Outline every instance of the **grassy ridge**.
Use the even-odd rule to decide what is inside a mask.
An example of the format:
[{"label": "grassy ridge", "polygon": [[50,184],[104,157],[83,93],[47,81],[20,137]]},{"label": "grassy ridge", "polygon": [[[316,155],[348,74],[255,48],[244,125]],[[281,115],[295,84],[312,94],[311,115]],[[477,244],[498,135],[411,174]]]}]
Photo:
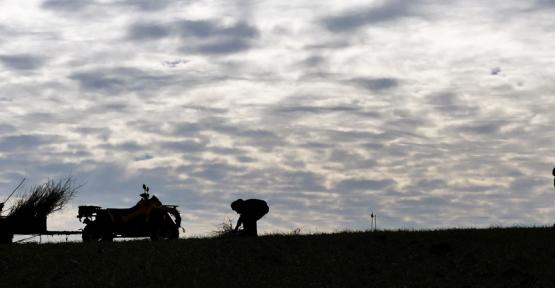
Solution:
[{"label": "grassy ridge", "polygon": [[290,236],[280,235],[260,237],[256,239],[190,239],[167,242],[136,241],[109,243],[28,244],[0,246],[0,287],[555,287],[555,231],[548,228],[515,228],[511,229],[453,230],[418,232],[367,232]]}]

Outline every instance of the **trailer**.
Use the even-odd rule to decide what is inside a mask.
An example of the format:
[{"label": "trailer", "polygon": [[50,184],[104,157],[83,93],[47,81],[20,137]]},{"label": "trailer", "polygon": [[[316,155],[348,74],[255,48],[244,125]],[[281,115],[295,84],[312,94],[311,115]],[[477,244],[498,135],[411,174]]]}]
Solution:
[{"label": "trailer", "polygon": [[[74,186],[71,176],[57,181],[49,180],[42,184],[33,187],[26,193],[21,196],[12,206],[6,216],[0,216],[0,243],[12,243],[15,235],[69,235],[83,233],[80,231],[51,231],[47,230],[47,216],[53,212],[61,210],[64,206],[73,196],[76,191],[80,186]],[[0,213],[5,204],[25,180],[25,177],[6,199],[0,205]]]},{"label": "trailer", "polygon": [[0,216],[0,244],[6,244],[13,243],[14,235],[29,235],[33,237],[45,235],[45,236],[64,235],[68,236],[82,234],[82,231],[55,231],[47,230],[47,217],[37,217],[21,218],[17,219],[4,216]]}]

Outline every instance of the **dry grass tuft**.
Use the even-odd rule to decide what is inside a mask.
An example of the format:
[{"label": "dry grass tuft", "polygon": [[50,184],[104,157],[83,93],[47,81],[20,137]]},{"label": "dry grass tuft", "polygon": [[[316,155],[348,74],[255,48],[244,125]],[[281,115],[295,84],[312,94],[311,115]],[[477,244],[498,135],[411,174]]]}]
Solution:
[{"label": "dry grass tuft", "polygon": [[233,220],[229,218],[228,218],[223,221],[223,222],[216,226],[216,230],[211,232],[212,237],[217,238],[230,237],[235,235],[233,227]]},{"label": "dry grass tuft", "polygon": [[57,181],[49,180],[43,184],[34,187],[28,192],[12,206],[8,215],[8,218],[37,218],[44,217],[56,211],[61,210],[68,201],[72,198],[79,187],[74,185],[71,176]]}]

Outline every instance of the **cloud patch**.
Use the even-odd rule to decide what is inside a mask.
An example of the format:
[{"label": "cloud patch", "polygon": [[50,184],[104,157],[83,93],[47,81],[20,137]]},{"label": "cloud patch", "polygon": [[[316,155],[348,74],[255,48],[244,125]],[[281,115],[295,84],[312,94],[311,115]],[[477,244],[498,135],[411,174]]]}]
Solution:
[{"label": "cloud patch", "polygon": [[332,32],[346,32],[356,30],[367,25],[376,24],[380,24],[385,22],[397,20],[409,16],[414,15],[414,1],[391,0],[393,1],[383,1],[379,4],[352,10],[336,15],[326,17],[321,20],[321,22],[326,29]]},{"label": "cloud patch", "polygon": [[114,3],[117,5],[126,6],[135,8],[144,11],[153,12],[161,10],[175,4],[188,2],[181,0],[159,0],[155,1],[147,0],[126,0],[124,1],[118,1]]},{"label": "cloud patch", "polygon": [[378,191],[387,189],[396,185],[395,181],[391,179],[374,180],[368,179],[348,179],[341,181],[335,185],[334,190],[339,191],[345,192],[362,191]]},{"label": "cloud patch", "polygon": [[82,0],[50,0],[42,2],[41,7],[45,9],[55,10],[62,11],[71,12],[75,12],[86,8],[94,4],[96,1]]},{"label": "cloud patch", "polygon": [[164,25],[159,23],[152,22],[150,23],[136,23],[132,25],[128,28],[127,35],[128,38],[134,41],[155,40],[161,39],[167,37],[171,35],[173,31],[171,26]]},{"label": "cloud patch", "polygon": [[476,136],[493,136],[498,134],[506,123],[503,121],[486,121],[482,122],[475,122],[467,124],[462,125],[455,127],[455,131],[459,133]]},{"label": "cloud patch", "polygon": [[0,148],[3,152],[12,151],[34,151],[40,149],[43,145],[47,145],[62,140],[59,136],[52,135],[30,134],[26,134],[24,135],[12,135],[8,136],[0,137]]},{"label": "cloud patch", "polygon": [[555,0],[536,0],[535,3],[535,4],[538,8],[543,9],[547,8],[550,9],[555,8]]},{"label": "cloud patch", "polygon": [[258,37],[259,31],[253,26],[245,22],[240,21],[232,24],[225,24],[217,20],[182,20],[169,23],[155,22],[143,23],[141,22],[132,24],[128,29],[127,38],[133,41],[158,40],[171,37],[179,39],[181,43],[180,51],[189,53],[211,55],[222,55],[235,53],[250,49],[253,44],[253,40]]},{"label": "cloud patch", "polygon": [[186,136],[190,137],[199,136],[203,132],[210,132],[229,136],[233,139],[235,143],[243,145],[252,145],[259,149],[268,150],[272,150],[273,148],[285,145],[285,140],[273,131],[267,129],[246,127],[246,126],[235,125],[228,123],[224,120],[219,118],[208,118],[194,123],[176,123],[173,128],[173,134],[177,136]]},{"label": "cloud patch", "polygon": [[159,0],[155,1],[143,0],[124,0],[106,1],[84,0],[49,0],[42,2],[41,7],[44,9],[60,12],[69,13],[74,13],[93,8],[107,9],[122,8],[133,8],[145,12],[153,12],[165,9],[171,5],[185,1],[175,0]]},{"label": "cloud patch", "polygon": [[9,55],[0,55],[0,62],[6,67],[10,69],[17,70],[23,70],[21,71],[30,70],[34,70],[38,69],[45,63],[45,59],[41,57],[35,55],[23,54],[13,54]]},{"label": "cloud patch", "polygon": [[366,78],[355,78],[349,81],[360,87],[370,91],[382,91],[392,89],[400,85],[398,79],[385,77],[386,78]]},{"label": "cloud patch", "polygon": [[120,68],[98,69],[76,72],[73,73],[69,78],[78,82],[81,89],[85,91],[94,92],[98,92],[115,95],[125,92],[138,92],[158,90],[162,87],[169,86],[176,82],[176,78],[172,75],[168,75],[157,73],[152,73],[135,68],[121,67]]},{"label": "cloud patch", "polygon": [[440,93],[430,96],[427,102],[437,112],[449,117],[477,117],[481,111],[480,107],[473,103],[461,98],[460,96],[452,93],[446,92],[448,93]]}]

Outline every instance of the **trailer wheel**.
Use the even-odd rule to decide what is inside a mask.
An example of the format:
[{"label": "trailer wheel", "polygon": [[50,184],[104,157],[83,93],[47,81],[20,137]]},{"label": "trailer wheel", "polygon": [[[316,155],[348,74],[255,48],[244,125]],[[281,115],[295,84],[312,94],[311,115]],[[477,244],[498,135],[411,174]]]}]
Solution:
[{"label": "trailer wheel", "polygon": [[13,234],[7,233],[6,234],[2,233],[1,235],[0,233],[0,243],[3,244],[8,244],[13,243]]}]

